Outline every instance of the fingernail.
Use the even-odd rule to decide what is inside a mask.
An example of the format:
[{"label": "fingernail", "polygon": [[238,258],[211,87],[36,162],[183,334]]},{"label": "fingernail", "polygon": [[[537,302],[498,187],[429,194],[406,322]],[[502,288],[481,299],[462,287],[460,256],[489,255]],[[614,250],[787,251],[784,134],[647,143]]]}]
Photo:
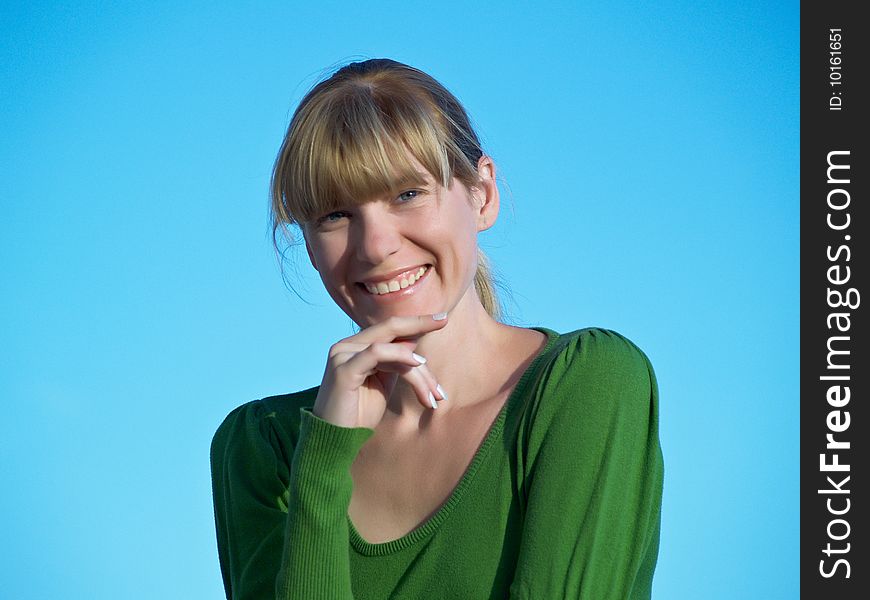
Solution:
[{"label": "fingernail", "polygon": [[442,312],[435,314],[432,316],[433,320],[439,321],[447,318],[447,312]]},{"label": "fingernail", "polygon": [[429,400],[431,405],[433,409],[437,409],[438,407],[437,403],[431,391],[428,394]]},{"label": "fingernail", "polygon": [[413,358],[421,365],[426,363],[428,361],[424,357],[419,355],[415,353],[412,353]]},{"label": "fingernail", "polygon": [[448,396],[447,395],[444,391],[440,384],[436,384],[436,389],[441,396],[443,400],[448,400]]}]

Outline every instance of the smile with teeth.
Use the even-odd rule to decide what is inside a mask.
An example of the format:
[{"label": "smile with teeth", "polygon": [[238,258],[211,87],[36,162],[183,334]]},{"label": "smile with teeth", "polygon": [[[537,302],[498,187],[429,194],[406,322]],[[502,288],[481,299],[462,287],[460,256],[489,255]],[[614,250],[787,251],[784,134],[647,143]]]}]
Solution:
[{"label": "smile with teeth", "polygon": [[368,292],[375,295],[384,295],[398,291],[414,285],[424,274],[428,270],[429,266],[422,266],[416,271],[399,278],[375,284],[363,283]]}]

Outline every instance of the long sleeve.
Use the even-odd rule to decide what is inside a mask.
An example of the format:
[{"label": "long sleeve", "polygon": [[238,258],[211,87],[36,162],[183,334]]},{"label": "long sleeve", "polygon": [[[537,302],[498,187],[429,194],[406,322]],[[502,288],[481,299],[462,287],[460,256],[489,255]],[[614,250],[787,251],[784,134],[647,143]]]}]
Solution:
[{"label": "long sleeve", "polygon": [[373,433],[372,429],[336,427],[302,408],[298,439],[294,441],[275,413],[258,401],[238,407],[224,420],[214,437],[211,449],[212,480],[219,557],[227,599],[351,598],[348,536],[346,516],[352,488],[350,467],[361,446]]},{"label": "long sleeve", "polygon": [[[274,597],[275,577],[280,565],[286,519],[286,501],[289,476],[288,461],[279,460],[282,445],[259,400],[241,406],[230,413],[218,429],[212,441],[211,452],[212,483],[219,558],[227,599],[262,599]],[[292,452],[292,445],[285,450]]]},{"label": "long sleeve", "polygon": [[338,427],[313,415],[310,411],[303,409],[298,446],[294,454],[290,477],[288,515],[282,564],[277,583],[277,599],[288,600],[299,598],[352,599],[349,553],[349,532],[347,516],[353,485],[350,473],[351,466],[361,447],[374,433],[373,429]]},{"label": "long sleeve", "polygon": [[526,512],[517,567],[510,590],[513,599],[564,598],[591,600],[624,599],[649,599],[658,550],[663,472],[663,462],[658,436],[658,390],[654,372],[646,356],[627,339],[610,330],[590,329],[587,335],[577,337],[556,359],[551,376],[539,392],[539,402],[527,446]]}]

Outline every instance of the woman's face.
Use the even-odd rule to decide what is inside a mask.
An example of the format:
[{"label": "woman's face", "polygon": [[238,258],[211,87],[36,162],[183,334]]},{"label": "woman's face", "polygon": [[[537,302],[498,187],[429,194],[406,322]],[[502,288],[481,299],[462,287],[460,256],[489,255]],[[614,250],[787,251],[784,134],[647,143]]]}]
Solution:
[{"label": "woman's face", "polygon": [[[333,300],[361,327],[367,327],[394,315],[406,316],[452,311],[466,293],[474,293],[472,284],[477,266],[477,233],[491,226],[498,211],[498,193],[494,183],[470,190],[454,177],[450,188],[442,187],[418,162],[413,161],[421,175],[421,183],[399,188],[390,194],[322,216],[303,228],[309,257]],[[482,175],[494,181],[491,160],[485,158],[481,160]]]}]

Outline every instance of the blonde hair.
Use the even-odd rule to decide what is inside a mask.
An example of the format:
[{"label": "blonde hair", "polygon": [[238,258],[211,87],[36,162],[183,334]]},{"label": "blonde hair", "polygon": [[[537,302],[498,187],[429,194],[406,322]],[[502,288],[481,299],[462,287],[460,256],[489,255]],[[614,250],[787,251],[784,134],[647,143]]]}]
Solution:
[{"label": "blonde hair", "polygon": [[[271,222],[273,243],[280,256],[278,230],[290,242],[289,225],[303,226],[319,216],[390,192],[400,184],[420,179],[408,156],[408,150],[445,189],[455,177],[468,188],[480,185],[477,164],[483,154],[480,142],[461,103],[443,86],[428,74],[407,65],[388,59],[372,59],[346,65],[311,89],[301,101],[292,118],[274,166],[271,184]],[[482,250],[478,249],[478,264],[474,279],[475,289],[484,309],[497,320],[501,311],[489,262]]]}]

